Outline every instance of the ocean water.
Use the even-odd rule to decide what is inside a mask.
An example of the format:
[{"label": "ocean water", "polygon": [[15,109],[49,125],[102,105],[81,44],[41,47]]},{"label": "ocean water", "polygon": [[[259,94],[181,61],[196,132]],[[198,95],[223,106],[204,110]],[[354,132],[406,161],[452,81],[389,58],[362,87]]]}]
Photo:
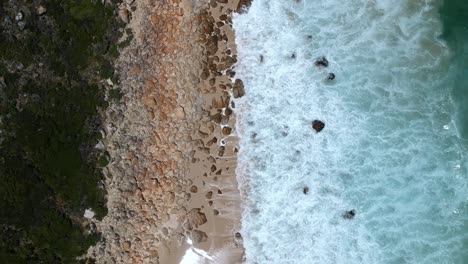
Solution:
[{"label": "ocean water", "polygon": [[[236,101],[238,111],[237,132],[240,137],[239,164],[237,174],[245,195],[242,225],[247,263],[302,264],[337,264],[468,263],[468,164],[466,154],[468,131],[468,94],[466,86],[468,58],[465,53],[466,23],[467,5],[461,1],[387,0],[254,0],[248,12],[233,17],[239,61],[235,70],[245,85],[246,95]],[[326,123],[323,132],[316,133],[310,125],[315,118]],[[330,63],[327,68],[314,66],[314,60],[324,55]],[[357,212],[354,219],[343,219],[343,213],[353,209]],[[326,80],[329,72],[336,74],[335,81]],[[304,186],[310,189],[304,194]]]}]

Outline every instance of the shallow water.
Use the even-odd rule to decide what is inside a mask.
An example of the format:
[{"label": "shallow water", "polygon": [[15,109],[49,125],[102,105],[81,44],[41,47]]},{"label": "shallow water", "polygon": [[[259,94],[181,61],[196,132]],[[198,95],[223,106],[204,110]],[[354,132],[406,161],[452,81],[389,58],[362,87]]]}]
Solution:
[{"label": "shallow water", "polygon": [[[461,76],[454,61],[458,52],[443,33],[443,21],[439,11],[442,4],[437,1],[375,1],[353,0],[346,1],[324,0],[285,1],[275,0],[255,0],[247,13],[235,17],[234,22],[239,61],[236,71],[245,84],[246,96],[235,101],[240,111],[237,125],[240,141],[238,176],[247,192],[243,222],[244,241],[248,263],[458,263],[468,263],[467,247],[468,237],[468,207],[466,146],[463,141],[463,106],[457,93],[455,76]],[[312,130],[311,123],[314,119],[324,120],[326,127],[320,134]],[[329,62],[328,68],[314,66],[314,60],[325,55]],[[342,217],[344,211],[356,209],[356,217],[350,221]],[[330,82],[326,79],[328,72],[336,73],[336,79]],[[307,185],[308,195],[302,192]]]}]

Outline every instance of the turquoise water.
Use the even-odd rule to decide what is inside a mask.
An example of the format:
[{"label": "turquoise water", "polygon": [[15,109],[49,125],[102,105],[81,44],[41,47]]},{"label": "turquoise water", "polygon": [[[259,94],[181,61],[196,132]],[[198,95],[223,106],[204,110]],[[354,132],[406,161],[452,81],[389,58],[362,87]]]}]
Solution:
[{"label": "turquoise water", "polygon": [[[443,39],[446,40],[452,52],[451,60],[453,64],[451,68],[451,73],[448,77],[449,83],[448,87],[452,87],[452,97],[456,108],[455,117],[458,129],[460,133],[459,135],[465,147],[465,154],[468,143],[468,2],[461,0],[455,0],[453,1],[444,1],[440,10],[441,20],[443,24]],[[461,211],[464,216],[463,225],[459,235],[464,237],[462,241],[464,250],[459,256],[456,263],[468,263],[468,203],[465,201],[461,206]],[[464,174],[466,176],[466,169]]]},{"label": "turquoise water", "polygon": [[449,86],[453,87],[453,96],[455,104],[457,108],[457,121],[461,135],[464,140],[468,140],[468,56],[468,2],[457,0],[455,1],[445,1],[440,10],[440,13],[443,24],[443,39],[446,40],[452,52],[452,56],[451,59],[453,64],[451,68],[451,74],[449,78],[450,81]]},{"label": "turquoise water", "polygon": [[[396,2],[387,0],[367,1],[309,0],[299,1],[255,0],[248,12],[234,18],[239,61],[236,71],[245,84],[246,96],[235,101],[240,110],[237,127],[240,141],[238,176],[247,194],[242,222],[248,263],[296,263],[300,264],[369,263],[468,263],[468,202],[466,144],[468,137],[466,75],[466,29],[464,25],[466,3],[414,0]],[[314,119],[324,120],[326,127],[320,134],[310,128]],[[325,55],[329,62],[328,68],[314,66],[314,60]],[[357,211],[353,220],[342,218],[343,213],[352,209]],[[330,71],[337,75],[333,82],[325,79]],[[309,192],[304,195],[303,188],[308,186]]]}]

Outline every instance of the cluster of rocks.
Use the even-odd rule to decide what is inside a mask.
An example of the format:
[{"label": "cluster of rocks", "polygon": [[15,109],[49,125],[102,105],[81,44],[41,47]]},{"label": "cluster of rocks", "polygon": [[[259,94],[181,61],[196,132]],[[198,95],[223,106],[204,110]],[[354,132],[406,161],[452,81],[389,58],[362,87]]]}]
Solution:
[{"label": "cluster of rocks", "polygon": [[[320,120],[314,120],[312,123],[312,127],[317,133],[322,131],[325,127],[325,123]],[[328,67],[329,63],[327,59],[324,56],[317,58],[314,64],[318,67]],[[343,213],[342,217],[349,220],[354,218],[356,214],[355,208],[344,213]],[[333,73],[329,73],[327,77],[328,80],[334,80],[335,78],[335,74]],[[307,194],[309,190],[309,187],[304,187],[303,190],[303,194]]]},{"label": "cluster of rocks", "polygon": [[203,223],[203,217],[196,212],[188,211],[185,206],[190,199],[190,193],[185,190],[190,181],[185,177],[187,170],[186,164],[195,143],[191,136],[196,129],[195,123],[201,113],[194,105],[199,96],[195,88],[199,80],[195,69],[202,66],[186,62],[197,62],[201,51],[195,44],[194,32],[198,29],[190,14],[186,14],[181,6],[180,0],[170,1],[127,1],[120,7],[119,16],[132,30],[135,37],[129,47],[122,51],[117,68],[120,75],[120,88],[123,94],[120,104],[111,105],[106,114],[107,126],[104,132],[106,137],[103,142],[112,159],[105,169],[107,175],[106,182],[108,215],[101,221],[95,221],[98,230],[102,235],[102,240],[96,246],[89,249],[88,256],[96,259],[98,263],[158,263],[159,249],[164,246],[164,241],[173,236],[184,239],[185,233],[182,224],[187,221],[195,222],[197,226]]},{"label": "cluster of rocks", "polygon": [[[118,14],[133,32],[135,37],[129,46],[122,51],[117,67],[120,77],[119,86],[123,94],[119,104],[111,105],[105,115],[107,122],[103,143],[110,155],[110,164],[105,168],[108,214],[102,221],[92,220],[103,239],[95,246],[89,249],[87,256],[95,259],[99,263],[158,263],[162,249],[167,248],[166,241],[184,241],[189,236],[194,243],[203,243],[209,236],[199,228],[207,222],[209,217],[202,211],[202,207],[189,207],[193,195],[206,195],[209,207],[214,204],[206,187],[194,184],[199,177],[220,176],[222,171],[215,163],[227,152],[224,138],[233,132],[231,116],[235,105],[231,101],[231,96],[238,98],[246,94],[241,80],[229,81],[236,73],[230,69],[236,61],[233,51],[228,48],[219,49],[220,45],[225,47],[229,37],[219,28],[232,22],[229,14],[214,18],[208,9],[224,4],[223,0],[211,1],[197,8],[180,0],[152,1],[148,0],[132,1],[127,0],[122,5]],[[207,170],[201,175],[194,175],[190,169],[193,164],[202,164]],[[213,215],[219,215],[219,210],[213,209]],[[223,190],[217,189],[217,195],[221,195]],[[225,15],[232,11],[226,10]]]}]

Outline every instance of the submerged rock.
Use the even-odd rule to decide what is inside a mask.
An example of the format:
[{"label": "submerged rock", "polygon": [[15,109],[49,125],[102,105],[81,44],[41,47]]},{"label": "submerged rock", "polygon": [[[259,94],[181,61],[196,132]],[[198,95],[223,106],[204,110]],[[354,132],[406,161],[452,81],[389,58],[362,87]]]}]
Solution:
[{"label": "submerged rock", "polygon": [[309,187],[305,186],[303,189],[303,193],[306,194],[308,194],[309,190]]},{"label": "submerged rock", "polygon": [[353,208],[352,210],[348,211],[343,214],[343,218],[346,219],[353,219],[355,216],[356,212]]},{"label": "submerged rock", "polygon": [[328,67],[329,62],[328,61],[324,56],[323,56],[319,58],[315,61],[315,65],[318,66]]},{"label": "submerged rock", "polygon": [[334,80],[335,78],[335,74],[333,73],[329,73],[327,77],[328,80]]},{"label": "submerged rock", "polygon": [[325,123],[319,120],[314,120],[312,123],[312,127],[316,132],[320,132],[324,129],[325,125]]}]

